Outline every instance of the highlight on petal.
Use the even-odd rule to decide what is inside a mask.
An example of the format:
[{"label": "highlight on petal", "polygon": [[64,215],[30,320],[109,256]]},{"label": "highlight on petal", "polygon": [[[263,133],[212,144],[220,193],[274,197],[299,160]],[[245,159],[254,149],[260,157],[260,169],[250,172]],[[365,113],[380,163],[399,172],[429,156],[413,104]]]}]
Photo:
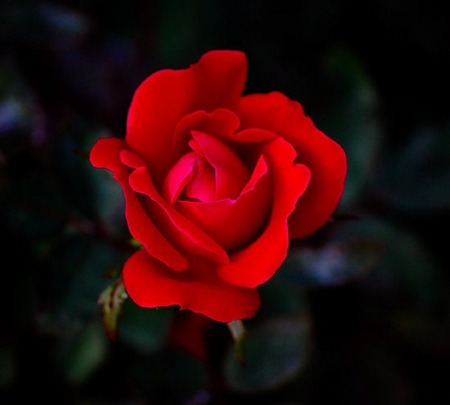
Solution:
[{"label": "highlight on petal", "polygon": [[129,177],[129,182],[134,192],[141,194],[146,202],[146,210],[157,226],[174,246],[191,257],[196,256],[203,257],[215,263],[228,263],[229,259],[228,255],[222,247],[195,224],[178,212],[165,200],[159,194],[152,183],[150,174],[144,166],[135,170]]},{"label": "highlight on petal", "polygon": [[261,234],[253,243],[230,255],[230,263],[218,266],[218,276],[225,281],[237,286],[249,288],[254,288],[270,279],[280,266],[286,257],[289,244],[288,217],[293,211],[298,200],[307,189],[310,179],[310,171],[306,166],[299,164],[294,164],[296,153],[292,146],[280,137],[263,145],[263,154],[266,158],[273,181],[272,189],[273,197],[271,211],[268,218],[266,227]]},{"label": "highlight on petal", "polygon": [[182,117],[197,110],[203,110],[210,112],[218,108],[235,109],[244,87],[247,73],[247,62],[244,52],[224,50],[222,51],[211,51],[204,54],[198,62],[183,70],[162,70],[153,74],[143,81],[134,94],[128,114],[126,141],[130,148],[141,156],[147,163],[150,170],[154,177],[155,184],[159,187],[165,174],[177,158],[177,149],[166,147],[172,143],[176,125]]},{"label": "highlight on petal", "polygon": [[127,155],[121,152],[127,147],[123,140],[115,138],[101,138],[96,142],[91,150],[90,157],[91,163],[96,167],[109,169],[113,172],[113,176],[123,188],[126,203],[125,214],[131,235],[137,240],[146,248],[148,252],[174,270],[185,270],[188,266],[187,259],[176,249],[172,245],[160,232],[150,218],[135,193],[131,188],[129,184],[129,169],[121,162],[120,158]]},{"label": "highlight on petal", "polygon": [[263,155],[258,162],[250,179],[240,195],[235,200],[229,199],[208,203],[179,200],[175,207],[178,211],[188,218],[215,240],[225,251],[231,251],[241,246],[256,236],[264,224],[272,202],[272,179]]},{"label": "highlight on petal", "polygon": [[256,127],[272,131],[292,144],[298,154],[295,162],[305,164],[311,171],[311,180],[307,190],[297,204],[296,209],[289,219],[289,225],[290,237],[294,239],[307,236],[315,231],[326,222],[336,207],[342,194],[347,170],[346,156],[340,145],[316,128],[310,118],[305,116],[302,106],[298,102],[290,100],[283,94],[276,92],[265,94],[255,94],[247,96],[241,98],[237,112],[241,120],[241,130]]},{"label": "highlight on petal", "polygon": [[199,313],[219,322],[230,322],[234,320],[252,317],[260,305],[260,299],[257,290],[236,287],[223,282],[215,276],[214,267],[206,261],[194,259],[188,271],[182,272],[174,272],[166,267],[163,263],[150,256],[144,249],[133,254],[127,261],[123,269],[123,278],[127,292],[132,300],[138,305],[142,307],[152,308],[177,305],[182,309],[188,309],[194,312]]}]

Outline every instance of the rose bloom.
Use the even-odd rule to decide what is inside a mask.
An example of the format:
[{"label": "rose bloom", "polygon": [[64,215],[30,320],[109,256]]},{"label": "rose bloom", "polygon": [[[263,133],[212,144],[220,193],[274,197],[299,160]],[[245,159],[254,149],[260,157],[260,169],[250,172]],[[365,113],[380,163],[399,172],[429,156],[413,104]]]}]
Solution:
[{"label": "rose bloom", "polygon": [[347,166],[345,153],[339,145],[315,127],[310,118],[306,117],[300,104],[279,93],[242,95],[247,75],[247,62],[244,52],[223,50],[206,52],[198,62],[183,70],[161,70],[149,76],[136,90],[128,114],[125,138],[101,138],[93,146],[89,157],[93,166],[110,170],[123,189],[126,205],[125,215],[131,235],[144,246],[129,258],[123,268],[123,279],[128,294],[137,305],[149,308],[174,305],[202,314],[217,321],[226,322],[252,317],[261,305],[257,287],[272,277],[286,257],[290,239],[304,238],[325,224],[334,210],[343,191]]}]

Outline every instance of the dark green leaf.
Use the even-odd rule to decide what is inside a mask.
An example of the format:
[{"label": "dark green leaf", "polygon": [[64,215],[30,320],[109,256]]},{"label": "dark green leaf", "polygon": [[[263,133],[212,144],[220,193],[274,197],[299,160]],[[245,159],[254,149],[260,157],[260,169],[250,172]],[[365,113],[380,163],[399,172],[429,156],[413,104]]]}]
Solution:
[{"label": "dark green leaf", "polygon": [[254,329],[249,329],[246,339],[246,367],[242,366],[236,358],[234,350],[228,354],[225,365],[225,373],[228,383],[234,391],[253,392],[269,390],[288,382],[303,369],[306,363],[310,350],[309,326],[306,319],[283,319],[279,318],[267,321]]},{"label": "dark green leaf", "polygon": [[46,317],[58,327],[75,327],[84,324],[100,313],[97,301],[102,291],[112,282],[102,276],[114,266],[123,261],[120,253],[109,244],[90,236],[81,234],[68,230],[67,234],[62,235],[50,245],[41,262],[42,267],[38,279],[40,296],[42,297],[42,307],[46,314]]},{"label": "dark green leaf", "polygon": [[2,343],[0,345],[0,391],[10,387],[13,383],[15,379],[17,370],[17,364],[16,354],[12,346]]},{"label": "dark green leaf", "polygon": [[424,309],[438,308],[442,303],[443,298],[447,295],[442,269],[436,259],[415,235],[405,230],[394,226],[390,223],[376,218],[364,218],[360,221],[348,223],[340,229],[336,236],[343,244],[359,244],[362,240],[368,247],[372,246],[378,249],[379,254],[369,278],[367,278],[366,286],[373,290],[377,288],[388,291],[393,294],[395,290],[398,305],[404,300]]},{"label": "dark green leaf", "polygon": [[330,71],[336,82],[338,93],[333,109],[325,118],[324,122],[320,123],[320,128],[329,136],[340,144],[346,152],[348,161],[348,172],[346,180],[345,189],[340,205],[346,207],[353,204],[361,195],[367,186],[369,180],[373,174],[375,161],[379,152],[383,133],[379,115],[379,104],[377,92],[367,73],[359,60],[349,49],[339,48],[331,52],[327,60]]},{"label": "dark green leaf", "polygon": [[118,332],[118,341],[123,342],[140,352],[145,353],[150,353],[162,347],[167,340],[172,319],[173,313],[173,308],[167,307],[151,309],[139,307],[130,300],[127,300],[123,307],[123,315],[120,321]]},{"label": "dark green leaf", "polygon": [[443,211],[450,208],[450,124],[422,127],[411,136],[409,142],[398,152],[392,154],[387,161],[380,176],[378,191],[383,199],[395,207],[402,209],[422,211]]},{"label": "dark green leaf", "polygon": [[65,381],[69,384],[74,385],[78,385],[89,379],[92,375],[102,364],[106,360],[108,353],[108,342],[101,327],[96,321],[87,325],[73,336],[65,339],[61,341],[57,357],[57,365]]}]

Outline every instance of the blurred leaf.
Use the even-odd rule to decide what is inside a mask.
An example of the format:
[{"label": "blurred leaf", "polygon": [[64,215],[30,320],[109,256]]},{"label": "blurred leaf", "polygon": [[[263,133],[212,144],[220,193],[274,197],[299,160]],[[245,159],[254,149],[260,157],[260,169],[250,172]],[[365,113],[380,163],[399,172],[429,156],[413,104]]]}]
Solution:
[{"label": "blurred leaf", "polygon": [[166,344],[173,315],[173,309],[168,307],[157,308],[153,309],[139,307],[130,299],[123,304],[123,315],[120,321],[118,332],[118,341],[123,342],[140,352],[145,353],[150,353],[160,348]]},{"label": "blurred leaf", "polygon": [[88,235],[73,233],[68,233],[50,245],[42,262],[42,267],[38,282],[43,309],[45,307],[47,321],[56,323],[54,327],[71,328],[83,325],[99,313],[97,301],[102,291],[110,284],[110,280],[105,279],[102,275],[122,260],[120,252],[116,251],[111,245]]},{"label": "blurred leaf", "polygon": [[[17,163],[16,170],[23,170],[25,173],[19,175],[5,189],[5,197],[0,204],[6,203],[2,211],[6,223],[4,229],[10,229],[11,234],[19,234],[28,238],[36,240],[53,237],[63,230],[64,224],[65,208],[64,201],[56,186],[53,181],[52,176],[48,176],[48,171],[44,170],[30,157],[27,164]],[[35,163],[34,169],[26,165],[32,165]]]},{"label": "blurred leaf", "polygon": [[118,318],[122,313],[122,305],[127,297],[128,297],[124,286],[122,278],[119,278],[116,282],[105,289],[101,294],[97,303],[102,306],[102,318],[103,328],[108,336],[113,341],[115,341],[117,336],[117,326]]},{"label": "blurred leaf", "polygon": [[64,132],[52,142],[51,157],[51,172],[47,177],[52,179],[58,191],[65,202],[65,209],[73,214],[92,220],[95,216],[95,205],[91,196],[94,192],[91,176],[92,167],[87,159],[84,158],[76,151],[83,150],[87,139],[89,140],[100,132],[96,128],[80,119],[74,119],[70,123],[64,130]]},{"label": "blurred leaf", "polygon": [[[92,199],[95,206],[97,215],[101,220],[110,232],[117,233],[121,233],[125,226],[125,202],[121,186],[114,180],[111,172],[105,169],[99,169],[91,166],[89,172],[92,185]],[[104,136],[108,136],[108,134],[97,134],[95,140]],[[93,139],[88,148],[92,147],[94,141]]]},{"label": "blurred leaf", "polygon": [[120,277],[122,273],[123,265],[124,264],[118,264],[114,266],[105,273],[103,275],[104,278],[109,279],[116,279]]},{"label": "blurred leaf", "polygon": [[373,270],[368,278],[361,280],[365,282],[365,286],[375,292],[388,292],[396,297],[396,306],[406,302],[422,308],[435,309],[441,307],[444,297],[448,294],[442,269],[434,256],[424,246],[419,238],[411,232],[397,227],[386,221],[375,218],[364,218],[360,221],[348,223],[337,231],[336,236],[343,243],[347,244],[361,241],[378,246],[380,255]]},{"label": "blurred leaf", "polygon": [[141,249],[143,246],[140,242],[133,238],[132,237],[129,241],[130,246],[137,249]]},{"label": "blurred leaf", "polygon": [[50,40],[54,41],[56,40],[61,43],[65,43],[68,41],[73,41],[78,39],[86,33],[89,27],[88,21],[84,16],[72,9],[63,6],[42,2],[38,5],[38,15],[34,17],[40,22],[43,37],[45,35]]},{"label": "blurred leaf", "polygon": [[106,359],[108,354],[108,342],[101,327],[98,322],[92,322],[86,326],[73,337],[64,339],[60,342],[60,346],[57,358],[57,363],[64,379],[68,384],[77,385],[87,381]]},{"label": "blurred leaf", "polygon": [[303,247],[291,249],[285,261],[280,268],[279,272],[283,278],[298,285],[310,287],[319,285],[323,286],[332,285],[337,285],[359,279],[366,276],[374,267],[377,263],[380,255],[380,243],[375,240],[361,238],[349,241],[346,243],[332,241],[325,245],[317,248],[307,247]]},{"label": "blurred leaf", "polygon": [[228,353],[225,364],[225,375],[228,383],[233,390],[247,392],[253,392],[270,390],[290,381],[305,365],[311,349],[310,345],[309,326],[306,319],[278,319],[269,320],[249,331],[246,338],[246,364],[244,368],[236,358],[233,352]]},{"label": "blurred leaf", "polygon": [[0,389],[5,389],[12,385],[14,381],[16,372],[16,354],[12,346],[5,344],[1,343],[0,346]]},{"label": "blurred leaf", "polygon": [[246,331],[243,322],[240,320],[236,320],[227,324],[232,336],[234,341],[235,351],[236,358],[241,365],[245,366],[246,361],[245,358],[245,339]]},{"label": "blurred leaf", "polygon": [[408,143],[398,152],[392,154],[384,166],[379,182],[379,192],[386,201],[396,207],[402,209],[422,211],[442,211],[450,208],[450,122],[445,125],[422,127],[412,134]]},{"label": "blurred leaf", "polygon": [[327,60],[330,71],[335,79],[338,90],[338,95],[334,103],[335,106],[320,124],[320,128],[343,147],[347,155],[348,163],[348,171],[344,192],[340,204],[343,208],[353,204],[360,197],[373,173],[375,161],[380,149],[382,137],[382,129],[379,114],[379,102],[376,90],[362,64],[350,50],[343,48],[338,48],[329,54]]},{"label": "blurred leaf", "polygon": [[1,9],[0,22],[3,28],[0,33],[12,40],[21,40],[33,45],[62,46],[66,46],[81,38],[86,32],[89,27],[87,19],[75,10],[48,2],[24,1],[15,1],[15,2],[4,0],[4,9]]},{"label": "blurred leaf", "polygon": [[269,282],[265,283],[258,288],[262,301],[260,309],[256,315],[257,317],[284,316],[297,316],[305,307],[304,296],[302,291],[297,283],[294,283],[283,274],[283,270],[279,269]]},{"label": "blurred leaf", "polygon": [[[8,154],[22,148],[29,142],[35,145],[40,144],[43,140],[42,118],[34,95],[13,58],[9,58],[5,56],[0,59],[0,131],[2,144],[7,146],[6,151]],[[17,142],[20,137],[21,142]],[[23,142],[25,138],[27,142]]]}]

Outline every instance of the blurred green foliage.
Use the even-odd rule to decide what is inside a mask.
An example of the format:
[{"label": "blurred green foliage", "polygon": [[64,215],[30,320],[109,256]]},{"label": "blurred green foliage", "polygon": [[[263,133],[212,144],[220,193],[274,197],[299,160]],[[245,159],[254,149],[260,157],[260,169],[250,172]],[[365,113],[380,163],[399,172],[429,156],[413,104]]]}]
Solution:
[{"label": "blurred green foliage", "polygon": [[[157,1],[113,2],[4,0],[0,5],[0,241],[3,260],[2,315],[0,326],[0,404],[25,402],[32,386],[34,400],[62,404],[302,404],[415,405],[435,403],[446,397],[447,371],[450,366],[450,265],[446,222],[450,216],[450,124],[447,97],[449,89],[448,71],[449,15],[437,2],[375,1],[367,3],[318,1],[283,4],[272,1]],[[137,84],[156,69],[186,67],[208,49],[235,48],[246,52],[249,62],[248,93],[278,90],[301,102],[319,128],[342,144],[348,155],[349,167],[346,190],[334,219],[316,234],[292,245],[288,258],[274,278],[260,288],[263,306],[253,319],[246,321],[246,368],[234,356],[232,339],[226,326],[199,319],[191,331],[175,308],[143,309],[126,300],[120,313],[117,340],[112,343],[102,329],[100,295],[114,280],[106,277],[134,251],[124,220],[122,191],[107,172],[91,168],[86,156],[97,137],[124,135],[127,108]]]}]

